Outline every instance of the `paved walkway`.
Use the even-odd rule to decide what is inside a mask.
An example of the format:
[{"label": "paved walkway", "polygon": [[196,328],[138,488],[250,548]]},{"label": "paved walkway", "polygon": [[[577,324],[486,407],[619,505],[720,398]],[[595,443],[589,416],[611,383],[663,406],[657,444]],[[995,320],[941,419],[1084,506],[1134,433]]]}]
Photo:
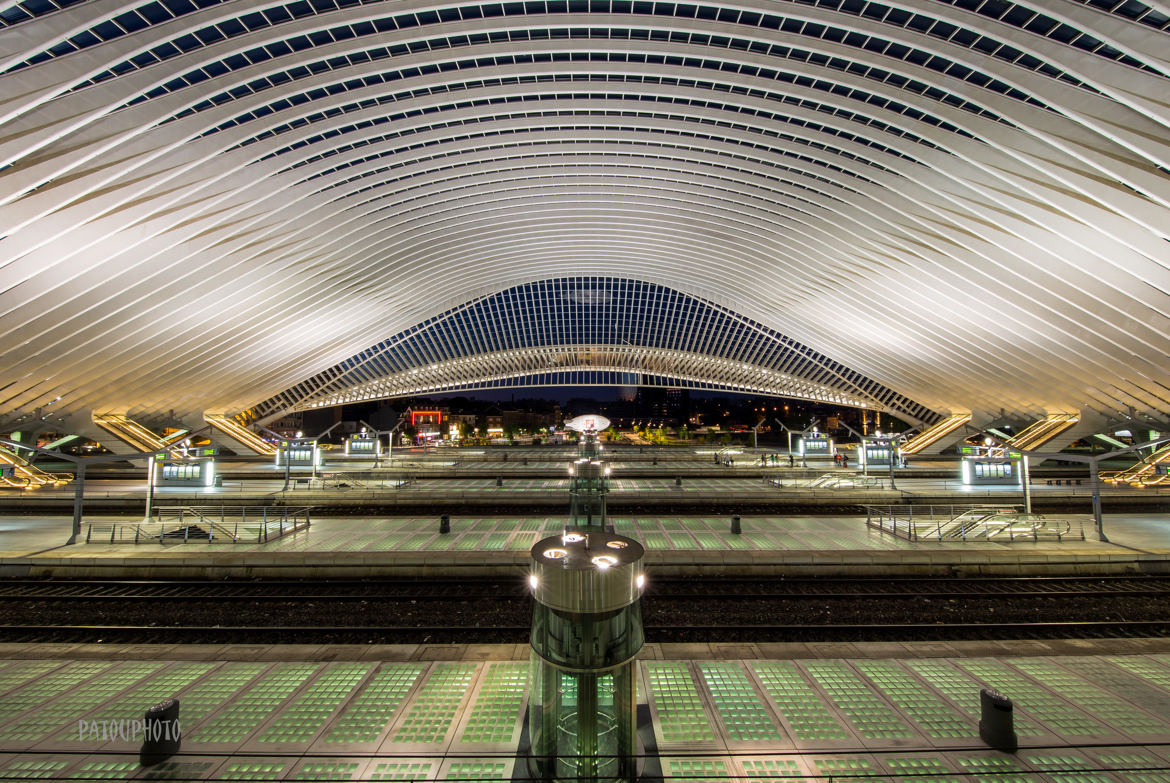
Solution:
[{"label": "paved walkway", "polygon": [[[62,517],[0,516],[0,557],[26,556],[40,551],[55,556],[115,557],[182,551],[193,555],[251,552],[527,552],[538,539],[559,532],[566,521],[563,516],[451,516],[451,534],[440,536],[438,515],[425,517],[314,517],[309,530],[262,543],[243,541],[236,543],[181,542],[93,543],[62,547],[70,531],[70,520]],[[1062,542],[931,541],[925,538],[915,543],[866,527],[864,517],[778,516],[742,516],[742,535],[730,534],[730,517],[700,516],[674,516],[610,517],[618,532],[637,539],[651,551],[685,552],[720,551],[911,551],[1000,552],[1049,550],[1072,553],[1120,553],[1126,551],[1170,555],[1170,514],[1105,515],[1105,527],[1110,543],[1097,542],[1089,527]]]},{"label": "paved walkway", "polygon": [[[1170,780],[1170,645],[1158,640],[1084,642],[1078,655],[1060,643],[1001,644],[991,651],[971,645],[871,645],[858,656],[855,645],[820,645],[800,656],[782,645],[648,645],[638,664],[639,699],[650,719],[640,727],[665,780],[686,781],[847,778],[914,781],[1160,783]],[[516,772],[528,697],[528,666],[525,645],[469,647],[201,647],[0,645],[0,779],[377,780],[511,780]],[[140,739],[125,723],[168,696],[179,698],[183,752],[149,771],[138,766]],[[1012,699],[1020,751],[1012,755],[989,749],[979,738],[979,690],[993,686]]]}]

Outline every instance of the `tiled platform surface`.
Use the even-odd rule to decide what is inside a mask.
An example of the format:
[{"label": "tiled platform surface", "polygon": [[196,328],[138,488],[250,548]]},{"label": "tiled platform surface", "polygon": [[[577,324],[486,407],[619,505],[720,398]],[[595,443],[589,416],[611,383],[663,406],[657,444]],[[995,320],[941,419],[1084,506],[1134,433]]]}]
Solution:
[{"label": "tiled platform surface", "polygon": [[[1170,781],[1170,642],[1152,641],[842,645],[649,645],[640,662],[639,700],[647,706],[664,779],[686,781],[781,778],[943,781]],[[465,647],[223,647],[114,647],[99,645],[0,645],[0,779],[383,780],[510,780],[528,696],[525,645]],[[138,717],[146,707],[171,695],[180,699],[184,752],[156,768],[140,769],[136,756],[139,740],[91,736],[95,726]],[[989,749],[978,739],[979,688],[993,685],[1013,699],[1021,750],[1014,756]]]},{"label": "tiled platform surface", "polygon": [[[450,535],[439,535],[438,515],[427,517],[314,517],[311,529],[267,542],[211,543],[204,541],[126,544],[94,543],[65,546],[70,520],[60,517],[0,516],[0,576],[116,576],[146,569],[158,576],[240,575],[317,576],[345,568],[351,577],[393,570],[494,569],[500,574],[527,566],[530,547],[542,537],[560,532],[565,520],[559,516],[452,516]],[[1170,568],[1170,515],[1108,515],[1105,522],[1110,543],[1095,540],[1092,531],[1060,542],[907,541],[867,527],[861,517],[777,516],[743,516],[741,535],[730,534],[728,516],[611,516],[618,531],[645,544],[649,566],[664,569],[743,569],[781,566],[831,572],[834,568],[909,569],[970,573],[1054,572],[1155,571]]]}]

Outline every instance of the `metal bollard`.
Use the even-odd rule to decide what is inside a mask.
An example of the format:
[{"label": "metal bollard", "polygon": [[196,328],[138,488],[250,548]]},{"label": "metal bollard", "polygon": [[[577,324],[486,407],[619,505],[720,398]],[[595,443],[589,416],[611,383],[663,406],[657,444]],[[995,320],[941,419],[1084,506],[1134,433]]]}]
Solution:
[{"label": "metal bollard", "polygon": [[682,485],[682,478],[681,476],[677,476],[675,480],[675,486],[677,487],[681,487]]},{"label": "metal bollard", "polygon": [[181,743],[181,725],[179,719],[179,703],[177,699],[169,698],[150,708],[145,713],[143,727],[143,744],[140,749],[139,759],[142,766],[150,766],[165,760],[179,751]]},{"label": "metal bollard", "polygon": [[731,523],[730,530],[731,534],[738,535],[742,533],[741,524],[741,518],[738,514],[731,517]]},{"label": "metal bollard", "polygon": [[1018,748],[1018,740],[1014,728],[1013,705],[1011,699],[995,690],[985,688],[980,690],[981,717],[979,724],[979,735],[988,745],[1003,752],[1014,753]]},{"label": "metal bollard", "polygon": [[440,518],[439,534],[449,534],[451,530],[450,525],[450,516],[444,513]]},{"label": "metal bollard", "polygon": [[503,483],[503,480],[501,476],[497,476],[496,481],[496,485],[497,487],[501,487]]}]

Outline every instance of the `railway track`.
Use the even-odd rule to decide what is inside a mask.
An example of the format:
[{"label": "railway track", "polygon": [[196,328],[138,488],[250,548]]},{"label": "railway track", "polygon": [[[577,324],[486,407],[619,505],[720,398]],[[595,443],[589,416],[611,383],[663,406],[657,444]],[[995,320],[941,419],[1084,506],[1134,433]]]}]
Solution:
[{"label": "railway track", "polygon": [[[524,578],[512,580],[248,581],[223,582],[138,580],[0,581],[0,637],[21,642],[66,641],[140,643],[505,643],[526,641],[532,605]],[[1170,636],[1170,579],[1142,577],[1078,578],[1057,577],[1044,579],[877,579],[855,580],[665,579],[650,582],[643,605],[647,640],[654,642],[722,642],[910,640]]]},{"label": "railway track", "polygon": [[[263,627],[247,626],[3,625],[5,640],[11,643],[204,644],[424,644],[521,643],[528,641],[529,626],[458,627],[448,626],[277,626]],[[1165,636],[1170,634],[1170,621],[1103,621],[1085,622],[977,623],[798,625],[645,625],[647,643],[696,642],[750,643],[769,642],[821,642],[1003,640],[1090,639]]]},{"label": "railway track", "polygon": [[[421,601],[488,600],[528,595],[523,577],[510,581],[473,579],[459,580],[242,580],[228,581],[186,580],[0,580],[0,600],[149,601],[229,601],[408,600]],[[1140,597],[1170,596],[1170,579],[1163,577],[1122,576],[1108,577],[993,578],[952,580],[930,578],[832,579],[651,579],[645,595],[673,599],[899,599],[920,598],[975,599],[999,597],[1083,597],[1087,596]]]}]

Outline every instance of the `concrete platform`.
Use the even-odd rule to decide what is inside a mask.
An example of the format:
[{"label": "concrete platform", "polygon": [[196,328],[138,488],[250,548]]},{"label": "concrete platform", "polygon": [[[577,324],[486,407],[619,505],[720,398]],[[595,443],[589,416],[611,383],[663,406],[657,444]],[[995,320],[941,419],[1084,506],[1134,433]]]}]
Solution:
[{"label": "concrete platform", "polygon": [[[84,543],[66,546],[71,520],[62,517],[0,516],[0,577],[294,577],[469,574],[496,575],[520,574],[527,570],[529,549],[538,539],[561,531],[563,516],[452,516],[450,535],[439,535],[437,515],[424,517],[314,517],[310,529],[266,542],[150,541],[136,544]],[[611,517],[619,532],[644,543],[650,569],[662,574],[722,574],[773,573],[817,575],[904,574],[941,575],[1170,573],[1170,515],[1108,515],[1104,524],[1110,543],[1096,541],[1087,529],[1086,540],[1066,537],[1062,542],[908,541],[867,527],[862,517],[778,516],[743,516],[740,536],[729,533],[729,518],[708,516]]]},{"label": "concrete platform", "polygon": [[[1170,641],[1159,638],[1086,642],[768,645],[647,645],[639,663],[639,700],[652,754],[648,769],[676,781],[789,778],[942,781],[1087,781],[1147,783],[1170,781]],[[0,778],[10,780],[176,779],[193,780],[511,780],[523,774],[524,760],[517,757],[527,703],[527,646],[242,646],[0,645]],[[182,752],[152,769],[138,766],[139,737],[117,728],[168,696],[180,699],[183,736]],[[993,686],[1012,699],[1020,749],[1013,755],[989,749],[979,738],[979,689]]]}]

